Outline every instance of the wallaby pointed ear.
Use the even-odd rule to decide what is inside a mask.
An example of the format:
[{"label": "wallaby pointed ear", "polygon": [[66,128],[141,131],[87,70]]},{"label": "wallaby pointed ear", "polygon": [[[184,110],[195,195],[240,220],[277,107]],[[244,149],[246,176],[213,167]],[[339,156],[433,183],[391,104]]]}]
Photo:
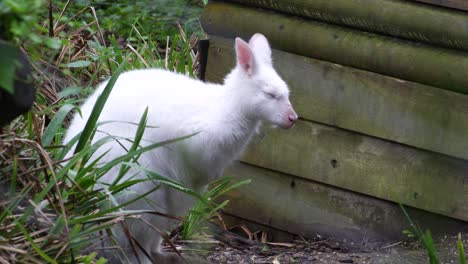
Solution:
[{"label": "wallaby pointed ear", "polygon": [[252,76],[253,74],[255,65],[254,64],[254,57],[252,51],[250,47],[246,42],[239,38],[235,38],[235,47],[237,58],[237,62],[238,64],[241,68],[248,76]]},{"label": "wallaby pointed ear", "polygon": [[259,59],[260,61],[265,63],[272,64],[271,51],[270,45],[269,45],[268,41],[265,36],[259,33],[255,33],[251,38],[249,42],[249,46],[250,46],[253,52],[255,57]]}]

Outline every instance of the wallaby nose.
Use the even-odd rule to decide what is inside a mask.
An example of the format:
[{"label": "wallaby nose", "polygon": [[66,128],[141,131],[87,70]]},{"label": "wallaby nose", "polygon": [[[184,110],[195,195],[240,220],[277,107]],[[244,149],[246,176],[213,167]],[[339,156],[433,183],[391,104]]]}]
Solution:
[{"label": "wallaby nose", "polygon": [[297,114],[294,112],[290,112],[292,113],[289,113],[288,117],[290,122],[294,124],[297,120],[298,118]]}]

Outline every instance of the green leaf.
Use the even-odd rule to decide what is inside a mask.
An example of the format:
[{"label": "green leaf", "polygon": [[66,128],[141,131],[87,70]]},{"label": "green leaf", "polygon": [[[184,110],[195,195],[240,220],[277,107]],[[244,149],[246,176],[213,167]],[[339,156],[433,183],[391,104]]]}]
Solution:
[{"label": "green leaf", "polygon": [[123,63],[119,67],[110,79],[104,89],[102,93],[98,98],[94,106],[90,116],[81,135],[74,153],[75,154],[82,150],[91,139],[91,136],[95,127],[99,117],[110,94],[114,85],[115,85],[120,74],[125,68],[127,62],[126,58]]},{"label": "green leaf", "polygon": [[78,95],[83,91],[83,87],[77,87],[73,86],[71,87],[67,87],[61,91],[57,94],[59,99],[61,99],[68,96],[74,95]]},{"label": "green leaf", "polygon": [[45,38],[44,42],[49,48],[54,49],[56,50],[61,48],[62,44],[62,41],[60,39],[49,37],[51,38]]},{"label": "green leaf", "polygon": [[123,163],[135,169],[139,170],[147,175],[149,179],[150,179],[157,182],[162,183],[174,189],[182,192],[197,198],[206,203],[206,201],[201,195],[196,192],[173,180],[169,178],[162,176],[157,173],[146,168],[133,163]]},{"label": "green leaf", "polygon": [[[138,147],[143,136],[146,126],[147,122],[148,108],[147,106],[140,120],[135,137],[133,143],[128,152],[130,152],[135,151]],[[126,166],[121,166],[120,169],[119,173],[115,180],[113,184],[115,184],[119,182],[129,170],[130,168]],[[137,162],[139,155],[135,157],[133,157],[134,162]],[[131,159],[129,159],[125,161],[129,161]]]},{"label": "green leaf", "polygon": [[69,68],[82,68],[90,66],[93,62],[83,60],[80,60],[65,64],[62,66]]},{"label": "green leaf", "polygon": [[49,146],[52,141],[54,137],[57,133],[58,129],[62,127],[64,120],[68,114],[74,107],[75,106],[68,104],[64,104],[60,109],[55,115],[45,130],[43,134],[42,139],[43,146]]}]

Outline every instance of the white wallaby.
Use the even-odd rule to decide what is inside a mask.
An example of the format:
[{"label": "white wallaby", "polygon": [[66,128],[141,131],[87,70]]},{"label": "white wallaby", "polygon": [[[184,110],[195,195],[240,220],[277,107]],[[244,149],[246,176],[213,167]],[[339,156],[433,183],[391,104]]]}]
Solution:
[{"label": "white wallaby", "polygon": [[[284,128],[291,128],[298,118],[289,100],[289,89],[273,68],[270,48],[267,40],[263,35],[256,33],[247,43],[237,37],[235,41],[237,65],[226,78],[223,85],[204,83],[179,74],[157,69],[135,70],[121,74],[113,89],[98,121],[116,120],[125,122],[110,122],[99,127],[100,132],[95,135],[94,142],[108,134],[128,138],[134,138],[136,126],[127,122],[138,123],[144,110],[148,106],[148,127],[145,131],[142,142],[148,144],[196,133],[193,137],[144,153],[139,159],[140,165],[183,184],[201,193],[207,184],[222,175],[224,170],[244,149],[263,121]],[[138,200],[126,209],[153,210],[179,216],[184,214],[194,205],[194,199],[182,193],[161,185],[161,188],[148,195],[146,200]],[[131,234],[146,251],[154,257],[156,263],[175,263],[167,255],[160,252],[161,236],[141,220],[128,221],[128,229]],[[99,95],[105,87],[105,81],[84,104],[81,109],[83,117],[75,115],[65,138],[65,144],[82,130]],[[119,242],[129,255],[131,263],[151,263],[143,252],[134,253],[127,237],[121,229],[116,229]],[[175,222],[164,217],[148,214],[141,217],[161,230],[168,230]],[[119,143],[111,142],[110,149],[104,159],[108,161],[127,153]],[[144,183],[132,186],[130,191],[136,194],[142,194],[154,188],[153,184]],[[118,173],[118,167],[104,176],[103,181],[112,182]],[[132,199],[132,195],[125,195],[120,202]],[[99,156],[109,148],[104,146]],[[126,175],[134,175],[135,171],[131,171]]]}]

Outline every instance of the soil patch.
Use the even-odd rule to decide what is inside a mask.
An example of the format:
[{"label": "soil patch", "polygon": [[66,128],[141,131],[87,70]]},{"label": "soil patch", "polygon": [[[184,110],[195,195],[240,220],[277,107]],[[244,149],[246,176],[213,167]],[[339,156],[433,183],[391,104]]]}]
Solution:
[{"label": "soil patch", "polygon": [[[225,231],[198,241],[189,241],[175,240],[175,246],[186,256],[190,255],[186,252],[194,252],[206,259],[206,263],[217,264],[261,264],[265,263],[278,264],[292,264],[321,263],[333,264],[350,263],[421,264],[428,264],[428,256],[417,240],[411,241],[397,241],[393,243],[387,243],[371,248],[359,248],[354,245],[334,239],[320,239],[313,241],[293,241],[289,243],[262,243],[244,238],[235,234]],[[460,263],[457,247],[457,236],[445,236],[436,240],[436,246],[441,263]],[[468,243],[468,232],[462,235],[462,240],[466,250]],[[169,246],[165,246],[168,251]]]}]

